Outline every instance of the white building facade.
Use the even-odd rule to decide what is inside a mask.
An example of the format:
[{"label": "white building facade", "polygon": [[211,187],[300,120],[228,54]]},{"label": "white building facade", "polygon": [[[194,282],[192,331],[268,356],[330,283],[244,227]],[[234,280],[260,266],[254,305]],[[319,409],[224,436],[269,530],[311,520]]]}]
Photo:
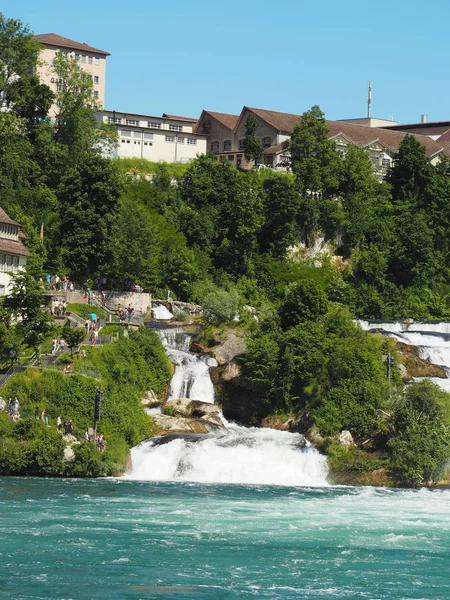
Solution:
[{"label": "white building facade", "polygon": [[197,120],[191,118],[165,114],[160,117],[127,113],[116,111],[101,111],[99,114],[102,122],[116,125],[118,136],[118,143],[113,152],[114,157],[121,158],[142,158],[153,162],[188,163],[199,155],[206,153],[207,145],[207,135],[194,133],[193,129]]},{"label": "white building facade", "polygon": [[0,296],[9,295],[11,288],[11,276],[15,274],[25,267],[30,253],[23,244],[22,240],[24,236],[21,231],[20,225],[14,221],[0,208]]}]

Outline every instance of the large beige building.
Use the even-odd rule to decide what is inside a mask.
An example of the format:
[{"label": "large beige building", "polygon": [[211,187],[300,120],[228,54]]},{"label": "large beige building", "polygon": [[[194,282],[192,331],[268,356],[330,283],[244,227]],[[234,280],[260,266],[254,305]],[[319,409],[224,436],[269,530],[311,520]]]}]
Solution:
[{"label": "large beige building", "polygon": [[[204,134],[208,137],[207,151],[225,158],[238,167],[248,167],[244,154],[245,123],[250,112],[255,116],[259,124],[256,134],[262,142],[265,150],[260,162],[268,167],[282,169],[289,164],[290,158],[284,143],[290,139],[290,134],[301,119],[299,115],[248,107],[244,106],[239,116],[203,110],[194,131],[199,134]],[[327,120],[330,139],[335,142],[337,151],[344,156],[349,145],[364,147],[370,154],[376,178],[382,181],[392,164],[392,157],[398,150],[401,142],[406,134],[402,132],[380,127],[373,127],[374,123],[363,120],[365,124],[356,124],[352,122]],[[435,141],[424,135],[414,135],[425,148],[427,155],[433,164],[439,161],[443,155],[450,156],[450,144],[443,139]]]},{"label": "large beige building", "polygon": [[118,144],[114,151],[114,156],[120,158],[141,158],[156,162],[162,161],[172,163],[186,163],[194,159],[197,155],[206,153],[207,147],[207,135],[193,132],[197,119],[193,118],[171,115],[165,113],[160,117],[114,111],[102,111],[99,115],[103,122],[113,124],[117,127],[118,135]]},{"label": "large beige building", "polygon": [[[105,103],[106,75],[106,59],[110,54],[107,52],[91,46],[85,43],[80,43],[54,33],[35,35],[34,39],[40,42],[44,46],[40,56],[41,64],[37,67],[37,72],[42,82],[46,84],[56,93],[58,88],[58,81],[53,68],[53,62],[57,53],[61,52],[76,57],[79,65],[82,69],[91,75],[93,83],[93,97],[99,106],[103,107]],[[57,106],[53,105],[50,111],[50,119],[57,113]]]}]

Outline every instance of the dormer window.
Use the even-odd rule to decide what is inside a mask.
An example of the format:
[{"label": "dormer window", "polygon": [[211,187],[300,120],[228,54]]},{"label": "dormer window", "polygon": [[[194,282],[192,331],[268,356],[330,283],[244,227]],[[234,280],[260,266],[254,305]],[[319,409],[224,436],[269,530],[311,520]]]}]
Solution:
[{"label": "dormer window", "polygon": [[263,145],[265,149],[269,148],[272,144],[271,142],[271,138],[269,137],[264,137],[262,141],[263,141]]},{"label": "dormer window", "polygon": [[6,239],[17,240],[18,240],[18,226],[10,223],[0,223],[0,238]]}]

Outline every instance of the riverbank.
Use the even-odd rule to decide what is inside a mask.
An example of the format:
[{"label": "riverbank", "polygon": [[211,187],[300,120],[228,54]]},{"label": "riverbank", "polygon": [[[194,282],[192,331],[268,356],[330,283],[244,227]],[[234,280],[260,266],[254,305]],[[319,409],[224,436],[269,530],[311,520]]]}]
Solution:
[{"label": "riverbank", "polygon": [[[150,389],[163,397],[172,374],[171,366],[157,335],[147,328],[142,327],[126,336],[102,348],[87,347],[83,356],[79,356],[72,361],[74,365],[81,363],[86,372],[98,371],[98,379],[64,372],[30,369],[14,377],[2,390],[4,398],[17,397],[20,401],[20,419],[14,421],[5,413],[0,413],[0,475],[23,475],[92,477],[121,474],[128,468],[129,449],[153,434],[153,420],[146,414],[141,401],[145,391]],[[95,444],[85,440],[85,435],[94,424],[94,410],[97,387],[103,391],[103,399],[100,410],[97,433],[103,435],[106,441],[105,451],[101,453]],[[64,421],[72,420],[73,434],[70,438],[61,434],[57,427],[57,417]],[[48,417],[48,421],[37,418],[43,414]]]}]

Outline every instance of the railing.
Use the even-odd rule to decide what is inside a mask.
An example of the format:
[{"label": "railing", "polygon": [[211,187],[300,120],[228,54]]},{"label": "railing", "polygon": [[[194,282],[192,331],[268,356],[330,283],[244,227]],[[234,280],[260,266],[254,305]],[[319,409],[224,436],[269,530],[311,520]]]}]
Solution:
[{"label": "railing", "polygon": [[13,376],[26,370],[26,368],[20,365],[14,365],[10,367],[6,373],[0,375],[0,387],[3,387]]}]

